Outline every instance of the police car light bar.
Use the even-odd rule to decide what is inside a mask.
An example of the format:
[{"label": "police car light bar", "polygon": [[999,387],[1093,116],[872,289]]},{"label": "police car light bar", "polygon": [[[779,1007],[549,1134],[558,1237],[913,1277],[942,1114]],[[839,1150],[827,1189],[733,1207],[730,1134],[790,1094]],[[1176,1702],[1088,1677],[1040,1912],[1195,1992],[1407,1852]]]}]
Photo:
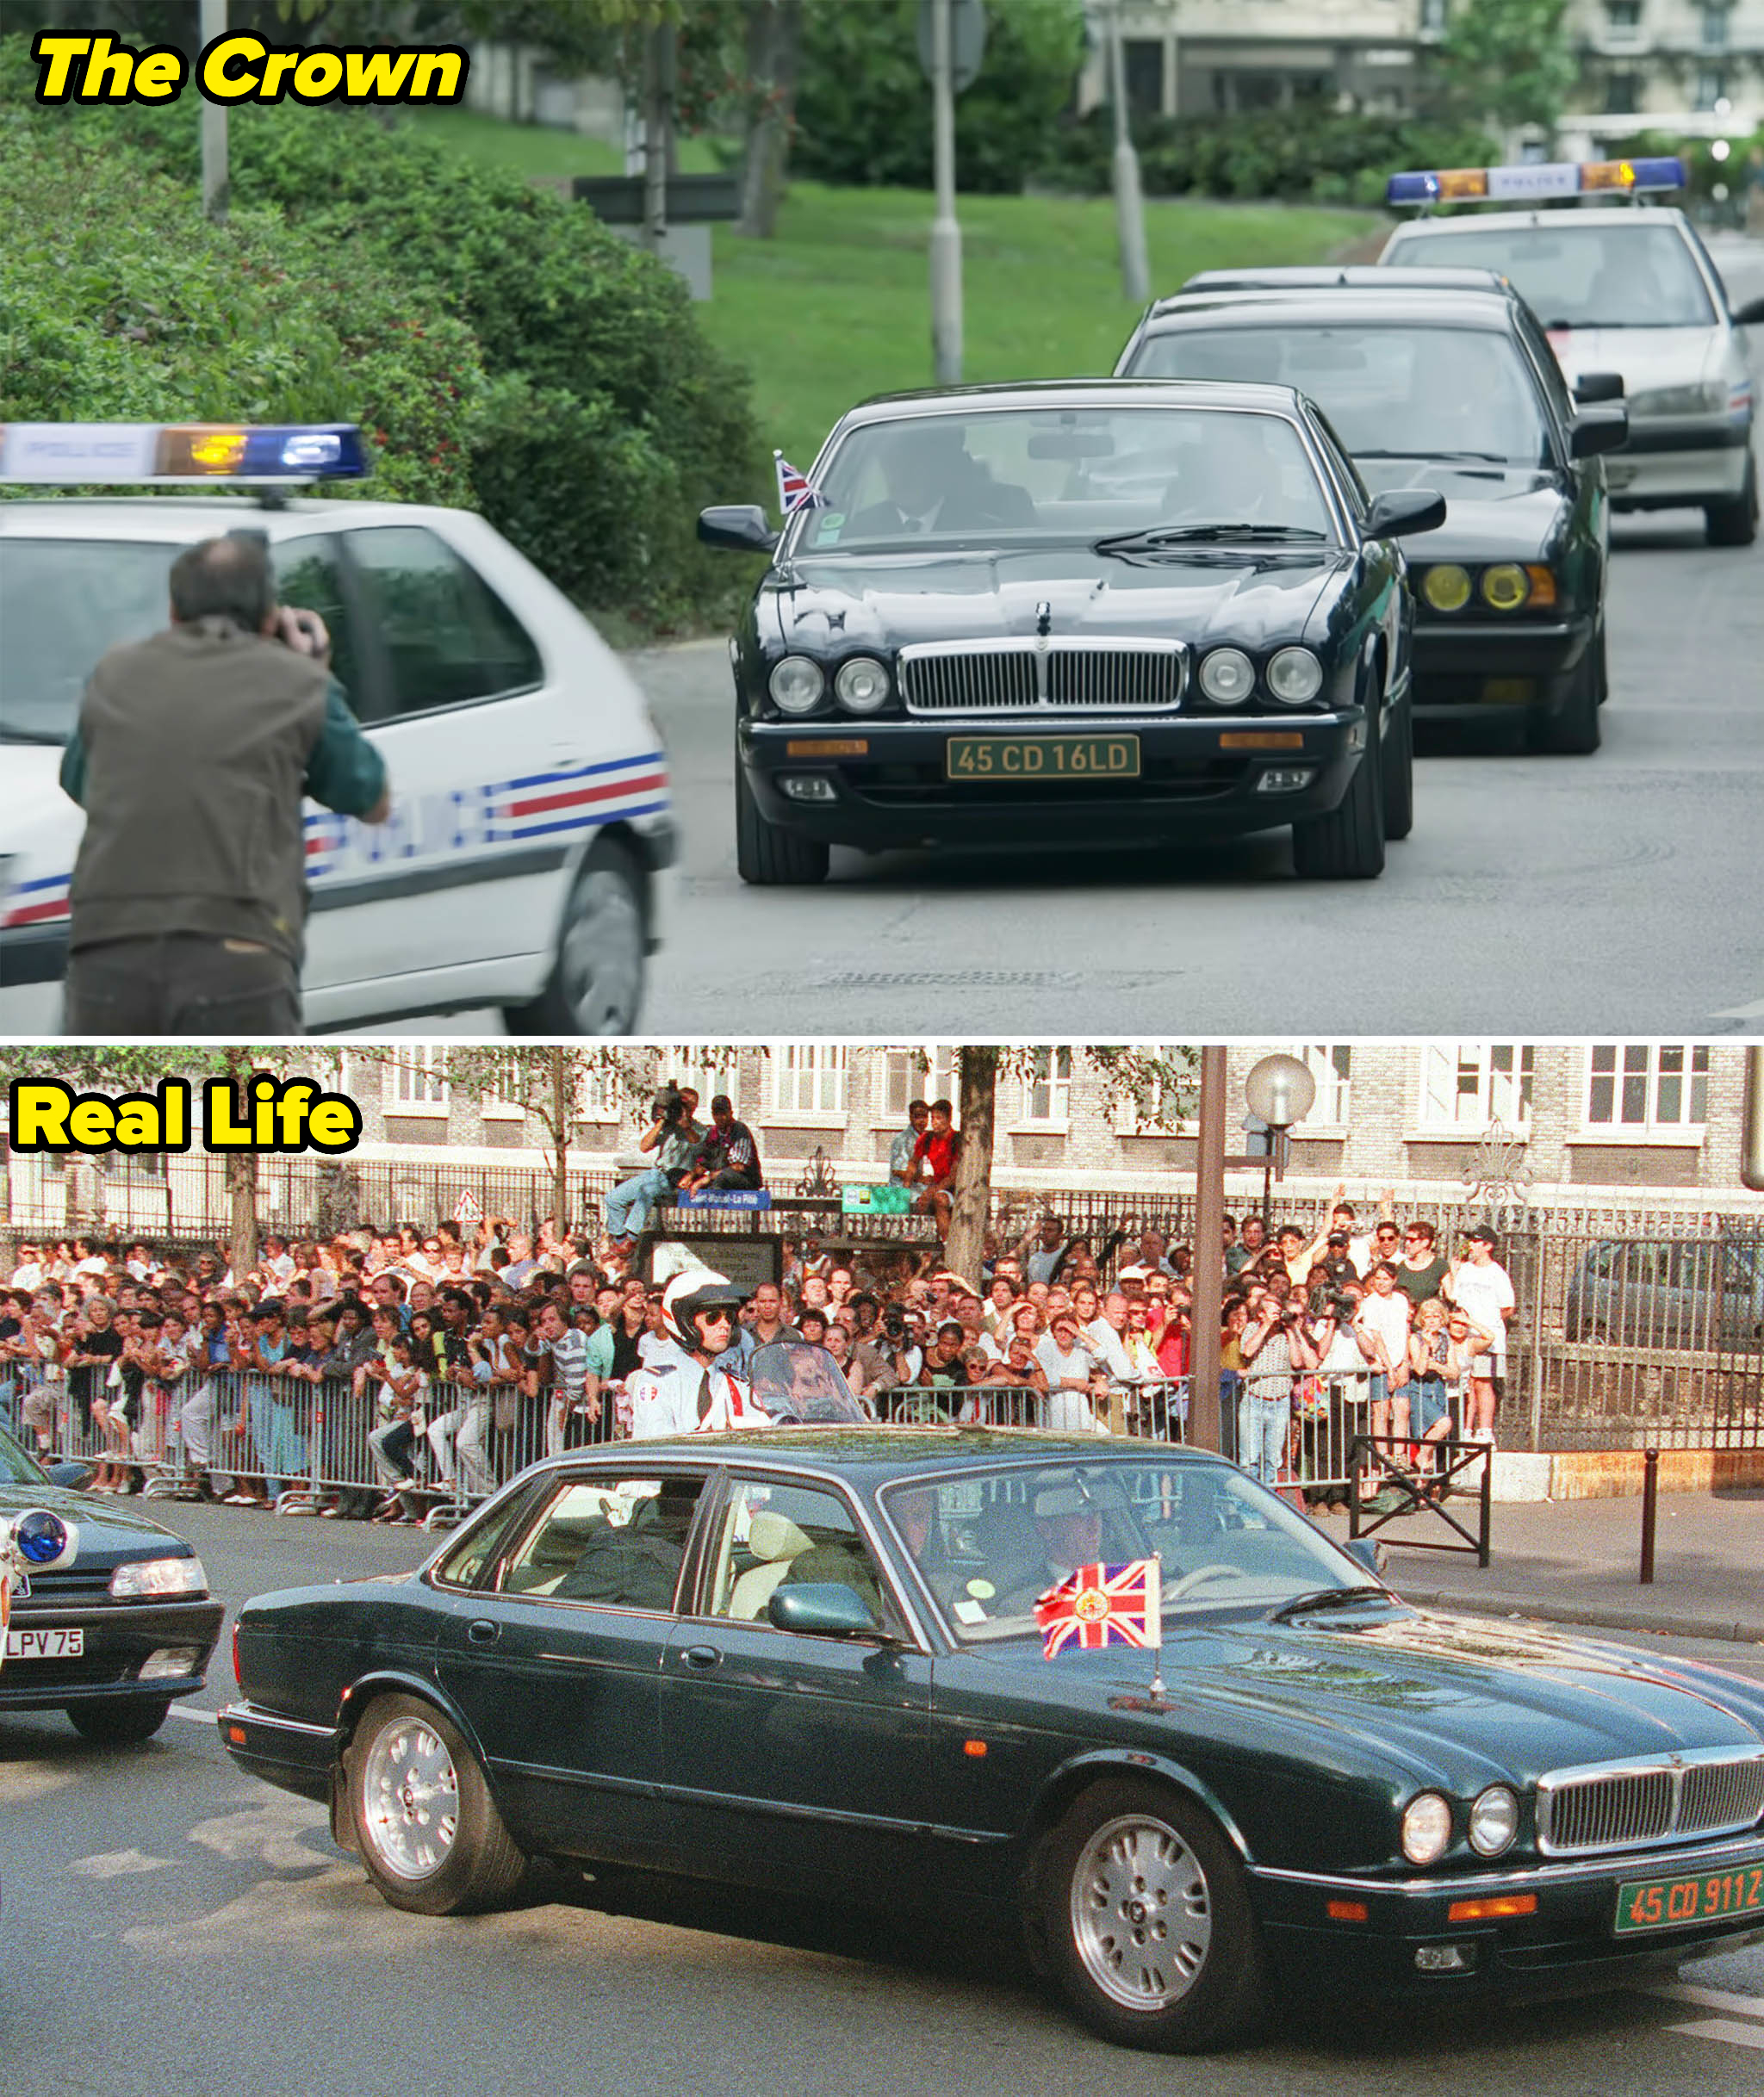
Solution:
[{"label": "police car light bar", "polygon": [[369,470],[358,425],[301,425],[51,424],[0,424],[0,481],[46,485],[262,485],[364,477]]},{"label": "police car light bar", "polygon": [[1600,193],[1631,195],[1683,189],[1687,185],[1683,161],[1676,156],[1600,162],[1522,164],[1491,168],[1403,172],[1390,177],[1386,189],[1389,206],[1424,207],[1444,202],[1550,201]]}]

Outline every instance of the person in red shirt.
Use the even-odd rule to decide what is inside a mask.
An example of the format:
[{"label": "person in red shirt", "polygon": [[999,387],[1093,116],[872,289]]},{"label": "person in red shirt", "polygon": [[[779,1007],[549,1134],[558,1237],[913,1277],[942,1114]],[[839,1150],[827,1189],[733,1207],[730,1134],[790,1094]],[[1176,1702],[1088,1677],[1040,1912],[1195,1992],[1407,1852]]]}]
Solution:
[{"label": "person in red shirt", "polygon": [[930,1104],[929,1128],[917,1138],[913,1153],[914,1178],[921,1189],[913,1204],[916,1213],[934,1214],[940,1242],[947,1241],[950,1228],[953,1178],[960,1149],[960,1137],[953,1128],[953,1103],[943,1098]]}]

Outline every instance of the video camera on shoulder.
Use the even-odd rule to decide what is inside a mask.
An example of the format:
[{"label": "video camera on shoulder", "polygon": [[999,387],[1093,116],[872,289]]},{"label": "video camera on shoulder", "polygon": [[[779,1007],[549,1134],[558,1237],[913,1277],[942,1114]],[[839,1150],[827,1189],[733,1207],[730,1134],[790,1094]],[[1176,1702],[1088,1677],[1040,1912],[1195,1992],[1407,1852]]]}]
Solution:
[{"label": "video camera on shoulder", "polygon": [[658,1089],[651,1106],[652,1119],[667,1126],[673,1126],[687,1119],[687,1103],[684,1093],[674,1082],[668,1081]]}]

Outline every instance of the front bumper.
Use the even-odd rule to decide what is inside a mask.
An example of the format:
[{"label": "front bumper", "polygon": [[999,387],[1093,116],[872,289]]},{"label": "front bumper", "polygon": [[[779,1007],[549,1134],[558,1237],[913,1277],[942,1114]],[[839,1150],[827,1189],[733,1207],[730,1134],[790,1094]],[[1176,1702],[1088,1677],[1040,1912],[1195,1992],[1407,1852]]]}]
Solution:
[{"label": "front bumper", "polygon": [[1497,625],[1490,619],[1418,618],[1413,638],[1413,701],[1417,720],[1470,720],[1523,708],[1546,712],[1566,696],[1565,682],[1578,667],[1596,632],[1593,613],[1558,621],[1515,619]]},{"label": "front bumper", "polygon": [[[1495,1995],[1541,1997],[1620,1987],[1631,1976],[1698,1953],[1764,1939],[1764,1914],[1743,1914],[1630,1934],[1616,1933],[1617,1889],[1623,1883],[1677,1876],[1724,1877],[1764,1871],[1764,1832],[1711,1844],[1481,1871],[1457,1877],[1385,1882],[1251,1867],[1254,1904],[1270,1959],[1294,1989],[1439,2001]],[[1450,1922],[1448,1912],[1453,1902],[1512,1894],[1537,1895],[1536,1914],[1494,1921]],[[1453,1945],[1466,1948],[1472,1961],[1467,1970],[1421,1971],[1416,1953]],[[1326,1911],[1330,1900],[1361,1902],[1368,1912],[1364,1922],[1330,1920]]]},{"label": "front bumper", "polygon": [[324,1727],[264,1710],[245,1700],[227,1705],[219,1712],[217,1722],[223,1744],[240,1768],[264,1781],[323,1804],[330,1802],[332,1772],[339,1753],[340,1735],[336,1727]]},{"label": "front bumper", "polygon": [[[163,1701],[201,1691],[223,1616],[223,1604],[208,1598],[185,1601],[50,1608],[14,1605],[13,1630],[82,1630],[84,1652],[77,1659],[7,1659],[0,1668],[0,1710],[61,1709],[74,1702],[132,1695]],[[140,1680],[140,1667],[155,1651],[191,1647],[199,1657],[184,1673]]]},{"label": "front bumper", "polygon": [[[1363,710],[1346,707],[1329,713],[1115,718],[835,719],[776,723],[742,719],[738,727],[738,758],[765,818],[803,837],[873,851],[927,844],[984,847],[1085,843],[1124,846],[1204,841],[1278,827],[1337,807],[1365,749]],[[1139,738],[1140,775],[1135,778],[953,780],[946,777],[946,747],[951,737]],[[820,777],[830,788],[833,798],[804,803],[786,796],[778,783],[782,775]],[[1297,791],[1258,792],[1257,781],[1271,768],[1309,768],[1311,783]],[[1230,737],[1281,737],[1274,747],[1245,748]],[[815,748],[828,742],[863,746],[833,754]]]},{"label": "front bumper", "polygon": [[1606,481],[1612,508],[1623,512],[1700,505],[1737,497],[1743,492],[1752,425],[1724,418],[1646,419],[1632,421],[1628,445],[1606,460]]}]

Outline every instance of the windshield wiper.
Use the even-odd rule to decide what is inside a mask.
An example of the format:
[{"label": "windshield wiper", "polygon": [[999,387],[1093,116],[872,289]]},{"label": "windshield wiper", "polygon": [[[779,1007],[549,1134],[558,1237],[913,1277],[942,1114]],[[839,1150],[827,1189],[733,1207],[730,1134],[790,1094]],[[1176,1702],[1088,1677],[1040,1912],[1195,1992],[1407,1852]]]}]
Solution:
[{"label": "windshield wiper", "polygon": [[65,742],[65,735],[55,732],[22,728],[9,724],[0,725],[0,741],[56,746]]},{"label": "windshield wiper", "polygon": [[1389,1590],[1381,1585],[1364,1585],[1343,1588],[1322,1589],[1302,1594],[1270,1613],[1267,1621],[1283,1623],[1301,1613],[1351,1605],[1356,1603],[1376,1599],[1391,1599]]},{"label": "windshield wiper", "polygon": [[1326,534],[1314,530],[1283,525],[1241,522],[1223,522],[1202,525],[1158,527],[1105,537],[1093,543],[1093,550],[1101,554],[1155,549],[1161,546],[1239,540],[1263,542],[1323,542]]},{"label": "windshield wiper", "polygon": [[1471,460],[1488,462],[1503,465],[1515,462],[1507,455],[1483,450],[1432,450],[1422,451],[1362,449],[1352,454],[1356,459],[1422,460],[1427,461]]}]

